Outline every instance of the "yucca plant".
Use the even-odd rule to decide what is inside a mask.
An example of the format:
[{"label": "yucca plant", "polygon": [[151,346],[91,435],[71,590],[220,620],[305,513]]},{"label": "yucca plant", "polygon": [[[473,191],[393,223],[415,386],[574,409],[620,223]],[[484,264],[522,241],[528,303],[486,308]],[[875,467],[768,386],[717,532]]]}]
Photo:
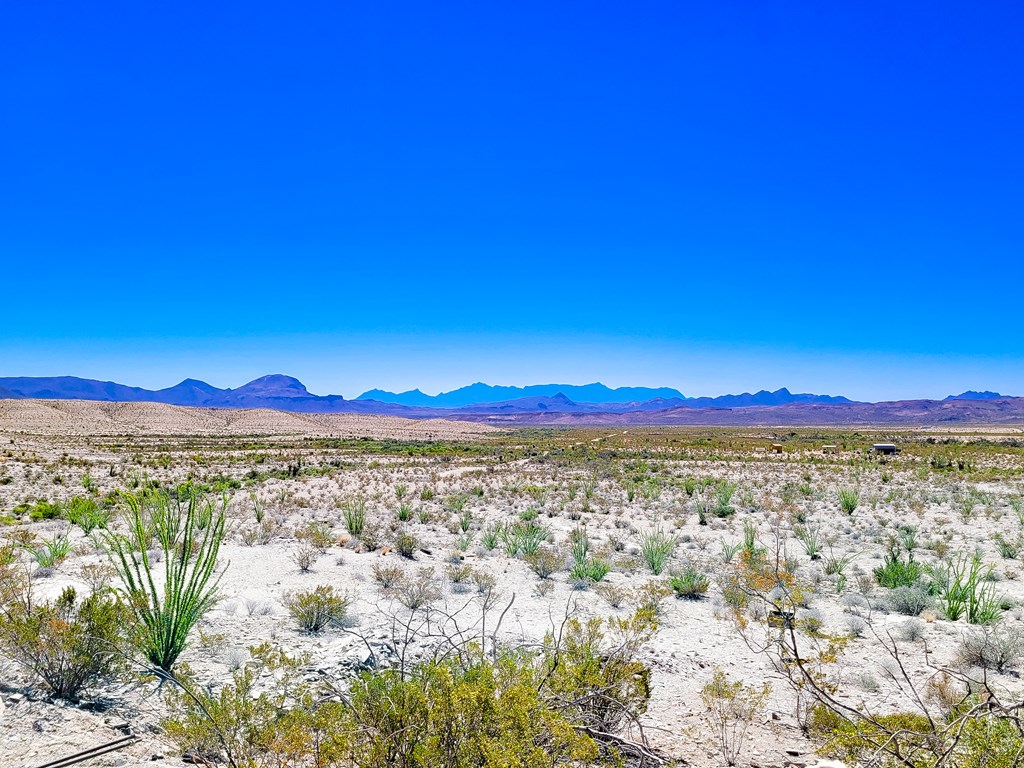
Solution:
[{"label": "yucca plant", "polygon": [[54,568],[66,559],[72,548],[71,542],[66,532],[57,535],[50,539],[45,539],[37,546],[33,543],[26,543],[24,547],[33,557],[41,568]]},{"label": "yucca plant", "polygon": [[841,489],[838,493],[839,502],[842,511],[851,516],[858,506],[860,501],[860,495],[858,491],[854,489]]},{"label": "yucca plant", "polygon": [[[149,494],[141,498],[125,492],[127,533],[106,532],[105,538],[108,554],[122,584],[121,590],[139,625],[138,642],[144,656],[161,676],[172,677],[174,664],[186,647],[190,630],[216,603],[219,581],[223,571],[217,572],[217,558],[225,533],[226,500],[217,507],[210,500],[201,500],[193,492],[181,499],[173,500],[165,494]],[[159,564],[150,557],[147,547],[153,538],[162,552],[163,578],[158,577]]]},{"label": "yucca plant", "polygon": [[660,575],[678,543],[676,537],[658,528],[643,535],[640,541],[640,550],[653,575]]}]

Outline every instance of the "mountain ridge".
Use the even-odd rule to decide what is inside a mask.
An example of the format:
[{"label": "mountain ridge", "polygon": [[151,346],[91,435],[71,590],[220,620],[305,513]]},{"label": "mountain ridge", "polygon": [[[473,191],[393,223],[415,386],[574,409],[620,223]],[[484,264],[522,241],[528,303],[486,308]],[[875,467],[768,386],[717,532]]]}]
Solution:
[{"label": "mountain ridge", "polygon": [[[0,399],[84,400],[129,403],[153,402],[179,406],[225,408],[265,408],[287,412],[312,414],[351,413],[402,416],[409,418],[452,418],[466,420],[508,420],[532,424],[588,421],[592,423],[689,423],[696,419],[708,419],[711,412],[748,412],[742,421],[773,409],[796,409],[794,418],[804,418],[816,408],[827,408],[831,418],[840,422],[870,407],[884,416],[892,411],[888,404],[859,403],[842,396],[794,393],[787,388],[708,397],[687,397],[673,388],[624,387],[612,389],[599,382],[582,385],[531,385],[524,387],[497,386],[479,383],[430,397],[417,389],[398,394],[372,389],[352,401],[338,395],[314,395],[295,377],[277,373],[257,378],[238,387],[222,389],[192,377],[157,391],[105,381],[68,376],[0,378]],[[997,413],[1001,402],[1015,400],[990,391],[970,391],[940,400],[904,401],[913,403],[944,404],[953,408],[952,419],[967,413]],[[929,418],[938,412],[929,405],[917,407],[916,411]],[[971,407],[994,403],[986,412]],[[459,405],[465,399],[484,399]],[[407,400],[394,403],[388,397]],[[718,416],[718,420],[741,418]],[[584,397],[608,399],[587,401]]]}]

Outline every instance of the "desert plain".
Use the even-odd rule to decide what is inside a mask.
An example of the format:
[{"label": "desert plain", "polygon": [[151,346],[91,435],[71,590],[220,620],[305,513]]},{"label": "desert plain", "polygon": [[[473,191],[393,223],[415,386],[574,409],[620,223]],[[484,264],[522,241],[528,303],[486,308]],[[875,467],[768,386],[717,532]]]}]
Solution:
[{"label": "desert plain", "polygon": [[[756,603],[770,604],[773,590],[736,579],[749,554],[783,561],[800,593],[794,615],[781,617],[810,655],[828,645],[815,674],[839,705],[876,714],[936,709],[938,692],[966,676],[1017,702],[1024,691],[1017,668],[1024,655],[1024,586],[1019,559],[1024,548],[1024,428],[959,425],[954,429],[763,427],[498,428],[468,422],[125,404],[0,400],[0,539],[13,566],[27,572],[36,601],[54,600],[69,585],[80,591],[118,588],[100,528],[86,532],[64,514],[75,498],[86,498],[107,514],[109,531],[124,525],[121,491],[190,489],[227,507],[227,533],[218,558],[218,601],[193,630],[182,658],[195,684],[213,696],[251,661],[250,649],[266,643],[301,661],[303,678],[343,692],[361,672],[430,659],[453,635],[476,638],[487,653],[540,646],[570,618],[626,619],[641,607],[656,616],[657,629],[636,654],[649,673],[649,701],[617,734],[650,753],[628,764],[810,766],[838,759],[807,724],[813,700],[772,634],[779,626]],[[0,649],[0,767],[31,768],[132,733],[133,743],[83,764],[123,766],[216,762],[217,755],[191,752],[167,732],[165,690],[138,665],[90,685],[74,702],[51,696],[17,655]],[[952,617],[938,580],[975,561],[993,616],[983,621]],[[301,628],[288,606],[295,596],[324,585],[346,596],[344,618],[314,633]],[[722,728],[706,693],[717,670],[746,687],[757,702]],[[64,556],[45,562],[34,555],[64,536],[70,545]],[[893,443],[900,452],[886,456],[871,450],[875,443]],[[655,543],[662,543],[663,562],[651,563]],[[998,643],[1000,659],[983,651]]]}]

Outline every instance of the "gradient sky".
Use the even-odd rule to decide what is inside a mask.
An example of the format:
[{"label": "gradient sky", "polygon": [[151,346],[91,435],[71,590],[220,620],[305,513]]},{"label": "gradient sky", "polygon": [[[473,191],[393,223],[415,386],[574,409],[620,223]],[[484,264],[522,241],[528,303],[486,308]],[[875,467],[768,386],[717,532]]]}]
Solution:
[{"label": "gradient sky", "polygon": [[783,386],[868,399],[942,395],[976,387],[1024,395],[1024,56],[1023,3],[554,3],[52,3],[41,0],[0,11],[0,375],[77,375],[161,388],[190,376],[231,387],[270,371],[296,375],[315,392],[354,396],[372,387],[437,391],[476,381],[517,385],[545,382],[670,386],[695,396]]}]

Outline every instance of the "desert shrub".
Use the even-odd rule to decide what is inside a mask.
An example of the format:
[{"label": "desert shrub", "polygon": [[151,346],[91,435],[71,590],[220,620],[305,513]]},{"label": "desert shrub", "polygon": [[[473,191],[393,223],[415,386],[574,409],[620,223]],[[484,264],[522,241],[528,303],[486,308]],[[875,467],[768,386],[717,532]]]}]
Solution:
[{"label": "desert shrub", "polygon": [[321,554],[326,553],[334,543],[334,537],[331,528],[323,522],[311,522],[295,533],[295,538],[313,548]]},{"label": "desert shrub", "polygon": [[925,623],[917,619],[911,619],[897,626],[893,634],[898,639],[908,642],[914,642],[925,638]]},{"label": "desert shrub", "polygon": [[433,568],[421,568],[414,578],[404,580],[396,586],[398,599],[407,609],[414,611],[428,605],[441,597],[441,590],[437,583]]},{"label": "desert shrub", "polygon": [[887,593],[885,597],[886,604],[889,610],[909,616],[919,616],[932,601],[926,590],[918,586],[898,586]]},{"label": "desert shrub", "polygon": [[285,606],[302,630],[316,634],[331,625],[339,624],[345,617],[352,600],[347,594],[335,591],[332,586],[320,585],[314,589],[287,596],[284,601]]},{"label": "desert shrub", "polygon": [[729,766],[736,765],[743,746],[748,728],[764,707],[771,689],[767,683],[763,687],[745,686],[741,681],[731,681],[721,669],[716,669],[712,678],[701,690],[701,698],[707,710],[712,729],[715,733],[721,755]]},{"label": "desert shrub", "polygon": [[18,560],[17,547],[12,543],[7,543],[5,544],[0,544],[0,573],[2,573],[5,568],[14,564]]},{"label": "desert shrub", "polygon": [[[253,661],[240,666],[216,696],[199,688],[188,694],[176,689],[168,691],[169,716],[162,725],[180,750],[206,761],[267,768],[282,765],[356,768],[449,766],[453,768],[563,768],[620,764],[616,757],[572,721],[577,710],[554,699],[536,656],[501,656],[493,660],[477,656],[463,663],[432,661],[421,664],[406,676],[394,670],[365,672],[353,683],[345,703],[323,699],[302,674],[303,659],[292,659],[266,646],[252,649]],[[261,681],[272,680],[269,690]]]},{"label": "desert shrub", "polygon": [[313,544],[308,542],[303,542],[293,554],[291,558],[301,572],[306,573],[312,570],[318,559],[324,553],[318,547]]},{"label": "desert shrub", "polygon": [[573,617],[567,622],[560,641],[550,634],[545,639],[540,664],[544,682],[542,692],[553,695],[554,701],[563,702],[571,722],[592,732],[613,733],[645,712],[651,693],[649,669],[638,660],[639,649],[652,638],[658,627],[654,612],[647,609],[637,609],[630,617],[604,619],[593,618],[585,622]]},{"label": "desert shrub", "polygon": [[59,519],[63,517],[64,509],[58,504],[44,500],[40,500],[27,509],[31,521],[37,521]]},{"label": "desert shrub", "polygon": [[375,551],[382,548],[386,543],[388,532],[383,525],[369,521],[363,525],[359,538],[362,544],[370,551]]},{"label": "desert shrub", "polygon": [[372,576],[375,582],[384,590],[389,590],[398,586],[404,582],[405,578],[404,570],[400,566],[394,565],[385,565],[378,563],[373,566],[372,571]]},{"label": "desert shrub", "polygon": [[401,504],[395,514],[400,522],[407,522],[411,520],[413,515],[412,507],[406,504]]},{"label": "desert shrub", "polygon": [[570,577],[575,580],[582,582],[590,582],[597,583],[602,581],[611,570],[611,565],[602,560],[595,558],[589,558],[583,561],[574,563],[570,571]]},{"label": "desert shrub", "polygon": [[[172,500],[168,494],[150,494],[140,497],[125,493],[124,498],[127,508],[128,534],[107,532],[105,538],[111,561],[121,581],[123,594],[141,628],[136,638],[144,657],[162,674],[169,675],[187,644],[190,631],[216,602],[220,575],[216,573],[218,553],[225,534],[225,502],[218,507],[191,494],[184,499]],[[162,581],[155,575],[156,565],[147,550],[151,536],[156,539],[164,568]]]},{"label": "desert shrub", "polygon": [[416,552],[419,548],[419,542],[415,536],[411,533],[403,530],[398,532],[395,538],[395,549],[401,556],[409,559],[413,559]]},{"label": "desert shrub", "polygon": [[1003,627],[998,626],[991,628],[980,628],[965,634],[957,646],[957,658],[960,663],[1002,673],[1018,666],[1024,653],[1024,635],[1019,628],[1011,626]]},{"label": "desert shrub", "polygon": [[75,701],[81,693],[119,669],[122,657],[118,649],[125,637],[126,617],[125,609],[115,596],[109,593],[95,593],[81,600],[73,588],[67,587],[55,601],[39,602],[33,599],[31,581],[22,572],[9,569],[0,578],[0,649],[32,673],[51,695]]},{"label": "desert shrub", "polygon": [[620,608],[626,604],[630,596],[630,592],[625,588],[615,586],[606,582],[598,585],[595,591],[605,599],[614,608]]},{"label": "desert shrub", "polygon": [[[851,765],[871,764],[909,768],[931,768],[935,766],[955,766],[959,768],[1010,768],[1017,763],[1024,748],[1024,741],[1013,717],[998,716],[979,706],[979,697],[971,696],[951,712],[948,720],[930,719],[922,714],[902,712],[892,714],[857,717],[844,717],[820,704],[814,707],[809,718],[809,731],[821,754],[840,759]],[[976,714],[962,715],[973,707],[977,708]]]},{"label": "desert shrub", "polygon": [[642,555],[653,575],[660,575],[673,552],[677,543],[678,538],[658,528],[641,536],[640,549]]},{"label": "desert shrub", "polygon": [[838,498],[841,510],[848,515],[852,515],[859,505],[860,501],[860,496],[859,491],[852,489],[840,489],[838,493]]},{"label": "desert shrub", "polygon": [[101,507],[92,499],[76,496],[68,503],[66,512],[68,520],[73,524],[77,525],[87,534],[98,528],[106,529],[110,519],[109,511]]},{"label": "desert shrub", "polygon": [[544,547],[538,549],[535,553],[526,557],[526,561],[537,576],[542,579],[547,579],[553,574],[563,569],[565,564],[565,559],[563,554],[557,550]]},{"label": "desert shrub", "polygon": [[699,599],[705,596],[710,585],[708,577],[693,566],[689,566],[682,571],[670,577],[669,583],[677,597],[688,599]]},{"label": "desert shrub", "polygon": [[474,569],[470,566],[465,564],[461,562],[451,564],[446,570],[446,574],[448,578],[452,583],[456,591],[465,591],[474,574]]},{"label": "desert shrub", "polygon": [[[113,579],[117,572],[107,563],[94,563],[87,564],[82,567],[81,577],[90,588],[91,593],[102,592],[108,588],[112,579]],[[0,567],[4,564],[0,561]]]},{"label": "desert shrub", "polygon": [[[930,736],[935,730],[926,716],[909,713],[900,713],[855,720],[844,717],[823,705],[819,704],[812,708],[808,721],[808,731],[814,741],[818,743],[822,754],[842,759],[852,764],[860,764],[862,757],[869,755],[874,758],[879,745],[887,744],[894,745],[904,754],[922,757]],[[917,763],[909,756],[906,762],[900,761],[903,765],[924,767],[928,762]],[[893,732],[900,733],[900,741],[891,740],[888,735]],[[890,757],[892,751],[883,748],[882,753]]]},{"label": "desert shrub", "polygon": [[882,586],[892,589],[899,587],[908,587],[917,584],[923,575],[923,569],[920,563],[915,561],[912,553],[908,553],[906,560],[901,559],[898,546],[891,546],[886,554],[883,565],[874,570],[876,581]]}]

